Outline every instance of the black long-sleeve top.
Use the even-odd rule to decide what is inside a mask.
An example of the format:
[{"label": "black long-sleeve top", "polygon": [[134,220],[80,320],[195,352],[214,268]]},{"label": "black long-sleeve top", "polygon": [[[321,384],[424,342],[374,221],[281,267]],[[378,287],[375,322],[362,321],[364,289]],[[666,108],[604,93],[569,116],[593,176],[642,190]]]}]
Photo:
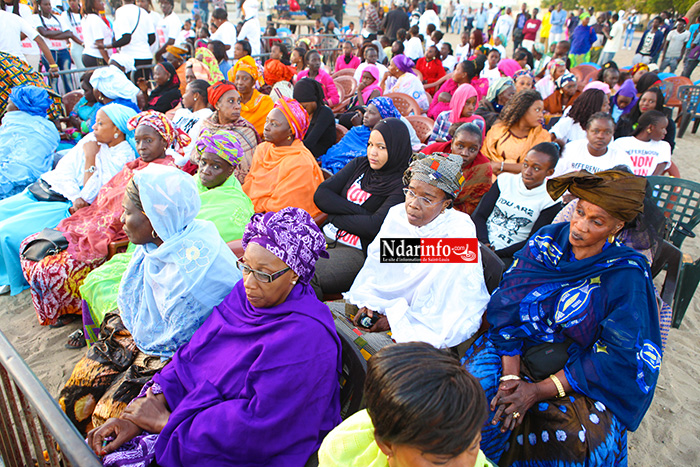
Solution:
[{"label": "black long-sleeve top", "polygon": [[335,120],[334,115],[331,109],[325,105],[318,107],[310,122],[309,128],[303,140],[304,145],[308,148],[317,160],[326,153],[329,148],[335,144],[336,140]]}]

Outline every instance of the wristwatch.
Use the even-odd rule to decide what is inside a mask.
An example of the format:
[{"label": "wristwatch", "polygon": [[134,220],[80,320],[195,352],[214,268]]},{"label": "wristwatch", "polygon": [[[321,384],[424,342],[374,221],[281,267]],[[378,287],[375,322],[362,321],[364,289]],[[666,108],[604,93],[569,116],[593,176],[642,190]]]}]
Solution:
[{"label": "wristwatch", "polygon": [[86,173],[94,173],[96,170],[96,166],[94,165],[85,170]]}]

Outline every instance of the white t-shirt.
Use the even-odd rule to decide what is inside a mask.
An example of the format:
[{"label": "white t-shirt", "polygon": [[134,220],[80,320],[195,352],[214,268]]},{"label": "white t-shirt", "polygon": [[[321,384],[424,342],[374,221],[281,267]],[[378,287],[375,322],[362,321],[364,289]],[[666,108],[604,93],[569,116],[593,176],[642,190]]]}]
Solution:
[{"label": "white t-shirt", "polygon": [[[554,133],[557,138],[562,140],[566,143],[582,139],[586,139],[587,137],[586,133],[579,123],[575,122],[572,118],[566,115],[559,119],[555,125],[551,128],[550,133]],[[565,109],[568,111],[569,108]]]},{"label": "white t-shirt", "polygon": [[624,26],[621,21],[617,21],[617,22],[613,24],[609,33],[610,37],[603,48],[603,52],[614,53],[618,52],[620,48],[622,42],[624,30]]},{"label": "white t-shirt", "polygon": [[453,72],[454,68],[457,63],[456,59],[454,55],[449,55],[442,61],[443,67],[449,72]]},{"label": "white t-shirt", "polygon": [[588,139],[582,139],[580,140],[572,141],[566,144],[555,169],[554,177],[581,170],[585,170],[592,173],[610,169],[618,165],[626,165],[632,169],[633,165],[632,161],[626,153],[615,146],[616,141],[610,144],[606,153],[601,156],[595,156],[591,155],[588,149]]},{"label": "white t-shirt", "polygon": [[115,39],[119,40],[124,34],[131,34],[131,39],[129,43],[121,48],[121,52],[129,56],[135,60],[146,60],[154,58],[148,42],[148,34],[155,34],[155,29],[148,12],[133,4],[126,4],[116,10],[115,18],[113,23]]},{"label": "white t-shirt", "polygon": [[148,15],[153,25],[156,36],[156,41],[150,45],[150,49],[153,55],[158,51],[159,47],[159,41],[158,36],[157,27],[164,17],[161,14],[154,11],[149,11]]},{"label": "white t-shirt", "polygon": [[0,10],[0,28],[4,31],[0,35],[0,51],[10,54],[24,61],[25,59],[24,53],[25,51],[21,39],[21,32],[27,36],[27,39],[33,41],[39,34],[28,21],[9,12]]},{"label": "white t-shirt", "polygon": [[[30,37],[28,34],[26,39],[21,41],[22,52],[23,56],[21,58],[26,61],[24,56],[29,55],[39,55],[41,52],[34,39],[38,35],[38,31],[37,34]],[[19,3],[19,9],[20,17],[26,21],[33,29],[32,23],[33,11],[27,4]],[[5,11],[13,15],[13,5],[9,5],[5,4]],[[2,34],[3,38],[0,38],[0,42],[4,38],[10,39],[13,36],[6,36]],[[10,17],[10,19],[14,19],[14,17]]]},{"label": "white t-shirt", "polygon": [[665,57],[673,58],[674,57],[680,57],[682,49],[690,38],[690,33],[687,29],[682,33],[678,33],[678,31],[674,29],[668,33],[666,40],[669,42]]},{"label": "white t-shirt", "polygon": [[662,140],[645,142],[640,140],[633,136],[630,136],[617,139],[610,145],[619,151],[624,152],[630,157],[634,173],[639,176],[647,176],[652,175],[657,166],[662,163],[666,164],[666,167],[670,166],[671,158],[671,148],[668,142]]},{"label": "white t-shirt", "polygon": [[419,37],[413,37],[404,43],[404,54],[414,62],[420,58],[424,56],[422,45]]},{"label": "white t-shirt", "polygon": [[[32,26],[36,29],[43,27],[50,31],[56,31],[63,32],[71,29],[61,21],[60,18],[52,14],[50,18],[43,17],[39,14],[34,14],[32,17]],[[66,40],[52,39],[42,36],[42,38],[50,50],[62,50],[68,48],[68,41]]]},{"label": "white t-shirt", "polygon": [[455,48],[455,58],[458,63],[462,61],[464,61],[468,59],[471,48],[469,43],[465,44],[467,45],[462,46],[460,45]]},{"label": "white t-shirt", "polygon": [[237,34],[235,26],[229,21],[226,21],[220,25],[220,26],[210,37],[210,41],[215,40],[219,40],[225,45],[229,45],[230,47],[227,51],[228,58],[233,60],[234,54],[234,46],[237,39]]},{"label": "white t-shirt", "polygon": [[484,68],[480,74],[480,78],[485,78],[489,80],[489,86],[493,85],[501,76],[500,72],[497,67],[492,69],[488,69],[488,63]]},{"label": "white t-shirt", "polygon": [[82,19],[82,24],[84,44],[84,49],[83,54],[96,58],[101,58],[102,56],[97,48],[95,44],[97,40],[103,40],[103,43],[111,43],[112,37],[112,31],[108,24],[106,24],[100,16],[96,14],[89,14]]},{"label": "white t-shirt", "polygon": [[[355,71],[353,76],[356,82],[360,83],[364,70],[368,65],[368,63],[362,62]],[[387,67],[378,62],[374,65],[379,69],[379,82],[375,83],[375,84],[379,85],[384,75],[388,70]]]},{"label": "white t-shirt", "polygon": [[549,196],[545,183],[535,188],[529,190],[525,187],[520,174],[501,173],[496,180],[500,194],[491,213],[486,221],[486,225],[490,243],[497,251],[523,241],[528,238],[534,225],[542,211],[557,203]]},{"label": "white t-shirt", "polygon": [[260,32],[260,23],[256,17],[254,17],[245,21],[242,26],[237,38],[237,40],[247,40],[250,44],[252,50],[251,55],[255,56],[260,54],[261,35]]},{"label": "white t-shirt", "polygon": [[82,26],[81,15],[78,13],[74,13],[69,10],[62,12],[60,18],[62,22],[72,31],[74,35],[82,41],[84,39],[82,31]]},{"label": "white t-shirt", "polygon": [[202,121],[212,115],[213,111],[208,108],[201,109],[195,112],[182,108],[177,110],[172,120],[175,127],[185,131],[191,137],[191,143],[184,148],[184,158],[178,154],[173,155],[176,163],[181,166],[185,164],[190,158],[191,153],[195,146],[201,130]]},{"label": "white t-shirt", "polygon": [[177,39],[183,24],[179,17],[174,13],[171,14],[163,18],[161,18],[156,27],[156,32],[158,48],[160,48],[167,43],[169,39],[173,39],[175,45],[177,43]]}]

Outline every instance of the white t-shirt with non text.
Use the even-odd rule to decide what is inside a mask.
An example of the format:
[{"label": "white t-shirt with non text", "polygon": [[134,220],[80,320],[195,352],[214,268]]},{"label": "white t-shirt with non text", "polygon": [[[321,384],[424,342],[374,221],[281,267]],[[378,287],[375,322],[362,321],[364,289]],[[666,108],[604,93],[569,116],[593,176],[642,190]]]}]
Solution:
[{"label": "white t-shirt with non text", "polygon": [[670,166],[671,158],[671,148],[668,142],[662,140],[645,142],[640,140],[633,136],[630,136],[617,139],[610,145],[619,151],[624,152],[630,157],[635,175],[642,176],[647,176],[652,175],[657,166],[663,163],[666,167]]},{"label": "white t-shirt with non text", "polygon": [[612,26],[609,33],[610,37],[603,48],[603,52],[612,53],[617,53],[620,49],[622,42],[624,30],[624,26],[621,21],[616,21]]},{"label": "white t-shirt with non text", "polygon": [[687,42],[690,38],[690,33],[687,29],[682,33],[678,33],[678,31],[674,29],[668,33],[666,40],[669,42],[665,57],[673,58],[680,57],[681,53]]}]

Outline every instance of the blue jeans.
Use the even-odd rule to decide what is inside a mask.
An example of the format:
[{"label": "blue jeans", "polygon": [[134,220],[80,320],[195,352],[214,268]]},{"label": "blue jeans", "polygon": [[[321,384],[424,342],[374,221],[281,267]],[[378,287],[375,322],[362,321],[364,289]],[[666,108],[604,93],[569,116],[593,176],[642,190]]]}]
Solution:
[{"label": "blue jeans", "polygon": [[666,56],[662,62],[659,68],[658,72],[660,73],[664,72],[664,71],[667,66],[671,69],[669,71],[674,74],[676,70],[679,62],[680,62],[680,57],[670,57]]},{"label": "blue jeans", "polygon": [[[72,62],[70,52],[68,48],[64,49],[58,50],[52,50],[51,53],[54,61],[58,66],[58,70],[69,70]],[[72,89],[70,82],[70,75],[61,75],[64,87],[64,93],[70,92]],[[58,87],[58,81],[53,78],[50,78],[51,85],[55,92],[60,93]],[[49,66],[48,62],[42,54],[41,61],[46,70],[49,70]]]},{"label": "blue jeans", "polygon": [[625,33],[623,40],[623,47],[631,47],[633,43],[634,29],[630,30],[626,28]]},{"label": "blue jeans", "polygon": [[615,55],[615,52],[601,52],[600,58],[598,62],[598,64],[602,66],[603,65],[608,62],[612,61]]}]

